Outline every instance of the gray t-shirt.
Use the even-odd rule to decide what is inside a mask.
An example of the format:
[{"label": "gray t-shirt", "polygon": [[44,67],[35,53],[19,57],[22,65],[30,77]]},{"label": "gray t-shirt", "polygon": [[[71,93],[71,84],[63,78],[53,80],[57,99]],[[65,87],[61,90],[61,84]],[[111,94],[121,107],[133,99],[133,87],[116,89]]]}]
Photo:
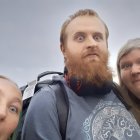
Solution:
[{"label": "gray t-shirt", "polygon": [[[69,103],[69,111],[67,123],[66,136],[66,140],[140,140],[140,128],[138,124],[134,118],[127,110],[117,97],[112,90],[104,95],[98,96],[97,97],[95,92],[94,95],[83,96],[79,96],[72,90],[66,85],[65,81],[61,79],[65,86],[67,92]],[[25,122],[23,127],[22,140],[62,140],[61,135],[59,129],[59,121],[57,112],[56,101],[55,93],[51,87],[45,87],[37,94],[33,97],[26,115]]]}]

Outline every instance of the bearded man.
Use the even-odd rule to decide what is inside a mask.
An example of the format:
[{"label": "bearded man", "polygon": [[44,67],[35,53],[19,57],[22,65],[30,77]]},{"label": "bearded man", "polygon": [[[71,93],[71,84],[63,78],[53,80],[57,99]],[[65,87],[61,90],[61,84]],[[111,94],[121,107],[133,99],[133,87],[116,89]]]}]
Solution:
[{"label": "bearded man", "polygon": [[[112,72],[108,65],[108,59],[109,55],[108,46],[108,38],[109,34],[108,29],[105,23],[104,23],[96,12],[90,9],[86,9],[78,11],[69,17],[69,19],[65,21],[62,27],[60,35],[60,47],[64,57],[65,68],[64,77],[60,76],[55,78],[63,83],[68,99],[69,104],[69,108],[66,128],[65,133],[65,140],[122,140],[129,139],[136,140],[140,139],[140,129],[133,115],[129,112],[121,101],[112,90]],[[22,140],[62,140],[62,136],[60,130],[60,125],[58,113],[57,109],[56,98],[54,94],[54,90],[48,86],[47,88],[41,91],[33,98],[31,102],[27,113],[22,136],[23,136]]]}]

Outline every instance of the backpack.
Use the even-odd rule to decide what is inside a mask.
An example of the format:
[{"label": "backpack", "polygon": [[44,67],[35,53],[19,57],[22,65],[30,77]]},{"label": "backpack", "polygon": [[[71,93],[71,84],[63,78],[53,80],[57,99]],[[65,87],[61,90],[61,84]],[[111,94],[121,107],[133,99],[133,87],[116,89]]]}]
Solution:
[{"label": "backpack", "polygon": [[57,108],[58,112],[58,116],[59,122],[60,131],[62,138],[62,140],[65,140],[65,136],[67,121],[69,106],[68,99],[63,83],[59,81],[49,80],[51,79],[43,80],[39,80],[45,76],[52,75],[63,75],[63,73],[59,72],[51,71],[47,71],[38,75],[36,80],[32,81],[26,85],[22,87],[21,86],[21,91],[23,95],[23,104],[22,111],[20,115],[20,118],[19,123],[17,128],[13,134],[12,136],[12,140],[20,140],[21,138],[22,129],[24,122],[25,116],[28,109],[28,107],[32,98],[34,95],[35,94],[39,93],[38,91],[42,88],[48,85],[49,85],[53,86],[54,92],[55,92]]}]

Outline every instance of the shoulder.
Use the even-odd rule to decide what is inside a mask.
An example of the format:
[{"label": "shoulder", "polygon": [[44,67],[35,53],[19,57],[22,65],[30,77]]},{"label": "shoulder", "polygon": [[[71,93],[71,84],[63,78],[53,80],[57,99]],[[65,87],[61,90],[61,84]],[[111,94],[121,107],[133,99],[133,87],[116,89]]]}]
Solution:
[{"label": "shoulder", "polygon": [[[32,98],[28,107],[26,114],[25,120],[26,124],[31,123],[32,120],[32,123],[36,124],[37,122],[44,121],[45,117],[49,118],[47,119],[50,120],[55,120],[53,119],[57,118],[57,112],[56,99],[54,94],[56,94],[48,87],[44,87],[46,88],[43,88],[36,93]],[[48,121],[46,122],[47,124],[48,122]]]},{"label": "shoulder", "polygon": [[33,96],[31,100],[29,108],[30,107],[36,108],[37,106],[38,109],[44,107],[45,105],[48,109],[52,106],[55,106],[56,100],[55,94],[53,90],[50,86],[45,86],[47,87],[42,88],[36,92],[34,96]]},{"label": "shoulder", "polygon": [[[45,86],[35,93],[35,94],[32,98],[30,103],[26,114],[24,123],[23,127],[23,131],[22,136],[27,138],[24,139],[32,139],[36,140],[40,138],[41,140],[42,136],[48,138],[48,137],[52,137],[54,136],[50,136],[51,131],[55,129],[56,127],[57,129],[59,128],[58,121],[58,116],[57,112],[56,99],[55,94],[52,88],[48,86]],[[48,125],[51,128],[49,129],[48,130]],[[29,126],[30,123],[30,128]],[[53,139],[55,138],[50,138]]]}]

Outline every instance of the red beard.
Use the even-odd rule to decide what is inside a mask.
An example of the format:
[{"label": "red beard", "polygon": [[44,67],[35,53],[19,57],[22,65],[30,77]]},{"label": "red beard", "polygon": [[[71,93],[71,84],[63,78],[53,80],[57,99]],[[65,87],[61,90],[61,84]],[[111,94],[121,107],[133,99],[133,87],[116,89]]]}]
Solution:
[{"label": "red beard", "polygon": [[83,80],[85,83],[95,85],[99,87],[103,85],[106,82],[112,80],[112,71],[108,66],[108,56],[109,58],[108,52],[106,55],[105,53],[99,56],[100,60],[98,61],[84,61],[84,59],[77,57],[75,58],[67,49],[67,58],[65,58],[65,64],[68,70],[68,73],[69,77],[75,77],[75,78]]}]

